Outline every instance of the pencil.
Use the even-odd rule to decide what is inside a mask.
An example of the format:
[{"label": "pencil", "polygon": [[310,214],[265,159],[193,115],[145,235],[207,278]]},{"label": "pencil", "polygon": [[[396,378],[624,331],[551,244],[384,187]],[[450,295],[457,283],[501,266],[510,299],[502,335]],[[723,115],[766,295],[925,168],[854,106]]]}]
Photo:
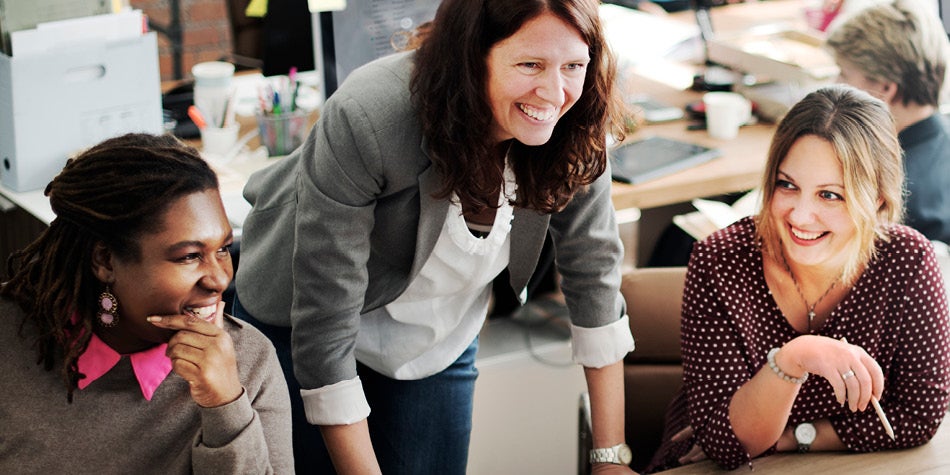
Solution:
[{"label": "pencil", "polygon": [[896,440],[896,437],[892,427],[888,420],[886,415],[881,407],[879,402],[877,398],[872,395],[871,398],[871,402],[878,416],[884,427],[887,434],[892,440]]},{"label": "pencil", "polygon": [[[877,398],[872,395],[871,398],[871,402],[876,412],[879,419],[884,427],[887,434],[892,440],[896,440],[896,436],[890,423]],[[845,343],[848,343],[846,338],[844,336],[839,340]]]}]

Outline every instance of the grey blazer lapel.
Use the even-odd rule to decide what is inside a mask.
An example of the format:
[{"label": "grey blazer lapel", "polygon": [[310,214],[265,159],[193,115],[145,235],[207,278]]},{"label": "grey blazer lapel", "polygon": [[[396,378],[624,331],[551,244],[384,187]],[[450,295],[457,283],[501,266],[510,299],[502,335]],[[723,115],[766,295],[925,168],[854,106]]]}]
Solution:
[{"label": "grey blazer lapel", "polygon": [[449,201],[445,199],[439,199],[433,198],[433,194],[437,191],[441,183],[441,177],[437,172],[435,166],[429,166],[419,177],[419,222],[417,231],[415,252],[409,278],[410,282],[414,279],[432,252],[440,234],[448,211]]},{"label": "grey blazer lapel", "polygon": [[522,304],[526,301],[527,295],[523,292],[536,267],[543,245],[550,220],[550,214],[541,214],[536,211],[519,208],[515,208],[512,226],[509,266],[510,282],[513,290],[518,294]]}]

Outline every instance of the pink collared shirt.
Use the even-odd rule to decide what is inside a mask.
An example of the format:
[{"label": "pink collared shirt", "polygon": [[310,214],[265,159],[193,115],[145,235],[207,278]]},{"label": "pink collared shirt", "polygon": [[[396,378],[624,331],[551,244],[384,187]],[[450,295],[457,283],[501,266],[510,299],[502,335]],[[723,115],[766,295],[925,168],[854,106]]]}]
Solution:
[{"label": "pink collared shirt", "polygon": [[[142,351],[126,355],[130,358],[133,369],[145,399],[150,401],[158,386],[165,380],[172,368],[171,360],[165,355],[167,344],[164,344]],[[113,368],[123,356],[110,347],[93,333],[85,352],[80,355],[77,362],[78,370],[85,376],[77,382],[80,390],[84,389]]]}]

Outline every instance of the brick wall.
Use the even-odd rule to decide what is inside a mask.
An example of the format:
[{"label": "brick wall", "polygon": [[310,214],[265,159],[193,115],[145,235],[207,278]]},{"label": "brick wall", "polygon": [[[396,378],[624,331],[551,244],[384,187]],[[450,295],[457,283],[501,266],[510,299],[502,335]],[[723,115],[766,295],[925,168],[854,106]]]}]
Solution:
[{"label": "brick wall", "polygon": [[[227,56],[232,51],[231,32],[227,9],[227,0],[178,0],[180,4],[180,17],[182,32],[182,73],[185,78],[190,77],[191,66],[199,62],[217,60]],[[171,0],[130,0],[130,5],[134,8],[140,9],[149,17],[151,24],[170,25]],[[174,79],[173,71],[172,49],[167,37],[160,33],[158,37],[159,53],[159,62],[162,81]]]}]

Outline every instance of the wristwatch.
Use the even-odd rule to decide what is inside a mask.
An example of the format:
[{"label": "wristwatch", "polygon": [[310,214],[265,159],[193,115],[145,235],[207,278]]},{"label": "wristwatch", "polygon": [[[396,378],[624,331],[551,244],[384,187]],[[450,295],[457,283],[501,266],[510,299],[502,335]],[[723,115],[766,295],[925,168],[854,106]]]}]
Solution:
[{"label": "wristwatch", "polygon": [[606,448],[598,448],[590,450],[590,463],[608,463],[622,465],[629,465],[632,460],[632,452],[629,446],[625,442],[612,447]]},{"label": "wristwatch", "polygon": [[798,452],[803,453],[808,452],[812,443],[816,437],[816,430],[814,425],[808,422],[799,424],[795,427],[794,434],[796,440],[798,444]]}]

